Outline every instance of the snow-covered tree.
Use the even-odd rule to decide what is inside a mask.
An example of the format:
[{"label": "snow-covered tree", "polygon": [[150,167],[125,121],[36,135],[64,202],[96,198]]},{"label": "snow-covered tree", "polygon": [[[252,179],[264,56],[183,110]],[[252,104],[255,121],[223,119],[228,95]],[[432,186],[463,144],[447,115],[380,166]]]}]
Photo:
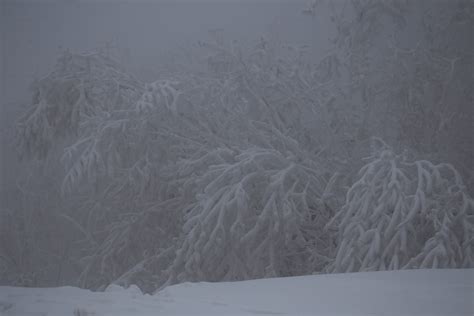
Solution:
[{"label": "snow-covered tree", "polygon": [[335,88],[330,85],[330,92],[335,100],[334,107],[346,115],[350,114],[348,128],[348,148],[353,148],[352,155],[359,151],[371,136],[381,137],[400,151],[406,148],[432,160],[449,161],[461,172],[469,177],[465,179],[471,188],[472,176],[468,176],[472,168],[472,133],[465,133],[470,127],[474,113],[472,109],[472,45],[469,36],[474,25],[474,19],[472,2],[467,0],[442,1],[434,3],[428,0],[414,1],[393,0],[333,1],[317,0],[310,2],[304,12],[314,19],[323,19],[323,15],[328,15],[335,33],[333,46],[328,56],[338,68],[340,75]]},{"label": "snow-covered tree", "polygon": [[243,151],[221,151],[210,153],[220,163],[209,166],[193,185],[200,188],[196,202],[187,212],[185,216],[183,244],[179,248],[176,258],[171,268],[170,282],[189,280],[240,280],[252,278],[301,274],[312,269],[311,264],[311,245],[317,235],[319,249],[323,250],[329,247],[329,240],[322,232],[322,228],[332,214],[326,209],[321,199],[326,182],[315,165],[308,161],[300,161],[294,156],[285,156],[275,150],[255,148],[251,148]]},{"label": "snow-covered tree", "polygon": [[141,94],[140,85],[132,76],[126,74],[116,62],[111,59],[99,54],[73,54],[66,51],[59,59],[53,71],[47,76],[33,83],[33,94],[32,105],[29,110],[19,122],[19,138],[24,154],[44,157],[54,144],[69,134],[77,133],[83,123],[102,112],[127,106]]},{"label": "snow-covered tree", "polygon": [[474,200],[469,196],[458,172],[449,164],[434,164],[425,160],[409,162],[402,156],[395,155],[391,149],[384,145],[374,153],[369,162],[361,169],[359,178],[347,192],[345,204],[328,225],[336,224],[339,231],[339,244],[335,260],[328,269],[335,272],[367,271],[408,268],[436,268],[473,267],[473,259]]},{"label": "snow-covered tree", "polygon": [[[180,75],[145,85],[126,74],[115,62],[99,54],[65,54],[51,74],[36,83],[37,92],[30,112],[23,118],[19,126],[20,145],[25,154],[50,162],[43,166],[46,171],[53,170],[54,190],[62,193],[54,197],[61,202],[53,218],[60,218],[76,232],[74,251],[66,256],[80,268],[79,285],[97,289],[112,282],[123,284],[136,283],[150,291],[166,281],[240,279],[277,275],[303,274],[310,270],[319,270],[328,259],[330,240],[321,230],[332,214],[322,199],[330,176],[328,165],[318,158],[316,149],[307,147],[318,142],[310,137],[312,118],[322,120],[307,102],[292,91],[307,89],[293,81],[297,72],[290,63],[280,65],[279,80],[272,76],[277,60],[264,50],[244,60],[216,43],[208,49],[217,50],[220,62],[230,66],[213,68],[209,76]],[[293,108],[291,119],[283,115],[285,108]],[[221,233],[234,226],[223,242]],[[63,172],[57,167],[58,163],[65,167]],[[261,257],[254,257],[256,247]],[[218,231],[212,227],[221,222]],[[221,266],[219,259],[228,263]],[[209,204],[215,199],[217,206]]]}]

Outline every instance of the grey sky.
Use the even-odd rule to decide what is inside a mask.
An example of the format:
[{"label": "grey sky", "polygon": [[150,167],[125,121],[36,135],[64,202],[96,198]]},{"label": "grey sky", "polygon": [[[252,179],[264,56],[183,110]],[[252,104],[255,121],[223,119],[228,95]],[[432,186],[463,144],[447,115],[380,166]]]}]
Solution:
[{"label": "grey sky", "polygon": [[46,75],[53,65],[58,53],[61,49],[68,48],[74,51],[88,51],[105,45],[106,41],[111,41],[122,50],[126,49],[132,71],[139,76],[139,70],[157,66],[160,54],[178,49],[182,45],[187,45],[202,40],[208,39],[208,30],[221,27],[230,39],[249,43],[257,40],[261,35],[274,32],[288,43],[308,44],[312,41],[318,40],[314,21],[300,14],[306,1],[231,1],[76,1],[12,1],[8,0],[1,3],[1,49],[2,67],[1,71],[2,91],[2,102],[9,102],[29,99],[27,88],[32,79]]}]

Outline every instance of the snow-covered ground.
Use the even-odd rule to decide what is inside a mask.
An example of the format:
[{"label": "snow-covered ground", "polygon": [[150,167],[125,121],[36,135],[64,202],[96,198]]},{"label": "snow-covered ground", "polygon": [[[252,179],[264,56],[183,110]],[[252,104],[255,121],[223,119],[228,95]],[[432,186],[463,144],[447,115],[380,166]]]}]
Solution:
[{"label": "snow-covered ground", "polygon": [[115,286],[111,287],[105,292],[93,292],[72,287],[48,288],[30,288],[0,287],[0,316],[18,315],[67,316],[176,315],[386,315],[443,315],[447,316],[464,315],[474,315],[474,269],[468,270],[419,270],[339,274],[267,279],[238,282],[206,283],[187,283],[171,286],[154,295],[144,295],[135,287],[124,289]]}]

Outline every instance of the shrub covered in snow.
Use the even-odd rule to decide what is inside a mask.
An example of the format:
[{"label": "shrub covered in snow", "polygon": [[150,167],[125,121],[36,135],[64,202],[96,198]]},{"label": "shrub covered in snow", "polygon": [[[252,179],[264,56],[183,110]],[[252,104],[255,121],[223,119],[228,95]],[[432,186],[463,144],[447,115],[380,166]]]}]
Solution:
[{"label": "shrub covered in snow", "polygon": [[[317,166],[310,162],[298,162],[295,157],[286,157],[274,150],[255,148],[251,148],[244,151],[218,151],[210,154],[219,162],[210,166],[194,184],[200,188],[196,203],[186,212],[184,227],[184,238],[171,269],[170,282],[193,280],[239,280],[269,276],[280,276],[302,274],[310,270],[311,243],[330,216],[324,206],[320,198],[325,187],[325,180],[319,173]],[[328,238],[321,237],[321,250],[328,246]]]},{"label": "shrub covered in snow", "polygon": [[408,268],[450,268],[473,267],[474,200],[469,196],[457,171],[449,164],[434,164],[425,160],[407,162],[384,145],[374,153],[369,162],[361,169],[359,178],[347,192],[346,202],[329,224],[336,224],[339,231],[339,245],[335,261],[330,266],[328,270],[338,272],[369,271]]}]

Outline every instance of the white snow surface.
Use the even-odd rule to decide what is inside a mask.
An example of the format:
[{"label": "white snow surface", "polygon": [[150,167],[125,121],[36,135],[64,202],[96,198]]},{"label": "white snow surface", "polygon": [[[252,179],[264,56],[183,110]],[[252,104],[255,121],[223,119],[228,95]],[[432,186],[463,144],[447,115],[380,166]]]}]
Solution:
[{"label": "white snow surface", "polygon": [[186,283],[170,286],[154,295],[143,295],[138,288],[133,286],[127,289],[112,285],[104,292],[94,292],[73,287],[39,288],[0,287],[0,315],[5,316],[17,315],[26,316],[111,316],[134,315],[138,316],[159,315],[382,315],[386,316],[401,315],[474,315],[473,297],[474,269],[450,269],[448,270],[415,270],[319,275],[265,279],[236,282],[206,283]]}]

